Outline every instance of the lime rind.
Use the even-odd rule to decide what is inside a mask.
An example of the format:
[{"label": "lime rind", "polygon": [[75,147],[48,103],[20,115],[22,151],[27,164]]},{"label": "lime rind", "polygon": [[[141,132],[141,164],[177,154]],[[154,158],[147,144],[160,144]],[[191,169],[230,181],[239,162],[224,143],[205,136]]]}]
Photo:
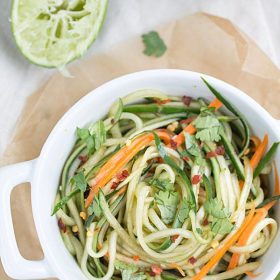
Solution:
[{"label": "lime rind", "polygon": [[12,7],[12,30],[18,47],[23,55],[30,61],[35,64],[46,67],[53,67],[62,68],[68,63],[84,54],[96,38],[103,24],[107,8],[108,0],[74,0],[70,1],[60,0],[14,0]]}]

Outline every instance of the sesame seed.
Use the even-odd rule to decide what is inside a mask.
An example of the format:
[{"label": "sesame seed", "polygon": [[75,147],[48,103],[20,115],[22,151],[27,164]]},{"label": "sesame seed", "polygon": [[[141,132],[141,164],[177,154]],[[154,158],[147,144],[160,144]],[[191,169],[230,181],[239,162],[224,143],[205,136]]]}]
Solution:
[{"label": "sesame seed", "polygon": [[80,212],[80,217],[84,220],[86,220],[87,216],[85,212]]},{"label": "sesame seed", "polygon": [[77,231],[78,233],[78,227],[79,226],[76,225],[72,226],[72,232],[76,233]]}]

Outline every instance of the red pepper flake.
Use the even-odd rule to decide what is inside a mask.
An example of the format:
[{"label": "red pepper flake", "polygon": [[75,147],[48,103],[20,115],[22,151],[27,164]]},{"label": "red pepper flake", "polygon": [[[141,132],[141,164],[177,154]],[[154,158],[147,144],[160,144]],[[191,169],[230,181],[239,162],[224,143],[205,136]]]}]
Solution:
[{"label": "red pepper flake", "polygon": [[215,149],[217,150],[215,151],[217,155],[224,155],[225,153],[225,148],[223,146],[219,146]]},{"label": "red pepper flake", "polygon": [[201,175],[194,175],[192,178],[192,184],[194,185],[198,184],[201,180]]},{"label": "red pepper flake", "polygon": [[172,139],[171,138],[170,144],[172,149],[176,149],[177,147],[177,142]]},{"label": "red pepper flake", "polygon": [[133,255],[133,259],[135,262],[139,261],[140,257],[139,259],[139,256],[135,255],[134,257]]},{"label": "red pepper flake", "polygon": [[196,117],[191,117],[180,121],[180,124],[189,124],[196,119],[194,118]]},{"label": "red pepper flake", "polygon": [[152,99],[155,100],[153,101],[159,105],[163,105],[171,102],[171,99],[163,99],[156,98]]},{"label": "red pepper flake", "polygon": [[202,224],[205,226],[207,226],[209,223],[208,219],[206,218],[204,219]]},{"label": "red pepper flake", "polygon": [[193,257],[189,258],[188,262],[189,260],[189,264],[190,263],[193,265],[194,264],[198,261],[197,260],[196,258],[192,256]]},{"label": "red pepper flake", "polygon": [[119,183],[120,182],[113,182],[111,186],[111,189],[116,189],[118,187]]},{"label": "red pepper flake", "polygon": [[151,271],[149,274],[149,275],[153,277],[157,275],[155,273]]},{"label": "red pepper flake", "polygon": [[206,158],[210,159],[208,158],[216,157],[216,153],[213,151],[209,151],[211,152],[207,152],[206,157]]},{"label": "red pepper flake", "polygon": [[171,236],[171,242],[174,243],[175,243],[176,239],[180,236],[178,234],[176,235]]},{"label": "red pepper flake", "polygon": [[151,265],[151,269],[154,274],[156,275],[160,275],[162,272],[163,271],[161,267],[157,265]]},{"label": "red pepper flake", "polygon": [[163,158],[159,157],[158,157],[154,159],[154,162],[157,163],[163,163],[164,162]]},{"label": "red pepper flake", "polygon": [[121,181],[125,180],[129,175],[129,172],[127,170],[123,170],[121,173],[117,174],[117,179]]},{"label": "red pepper flake", "polygon": [[183,159],[184,160],[187,162],[191,159],[190,158],[186,156],[184,156]]},{"label": "red pepper flake", "polygon": [[84,155],[81,155],[77,158],[80,160],[81,164],[83,164],[88,160],[88,156],[86,155],[82,156]]},{"label": "red pepper flake", "polygon": [[66,233],[67,229],[65,224],[63,222],[61,218],[59,218],[58,221],[58,225],[61,230],[65,233]]},{"label": "red pepper flake", "polygon": [[188,96],[183,96],[182,98],[182,102],[187,106],[189,106],[192,100],[192,97]]}]

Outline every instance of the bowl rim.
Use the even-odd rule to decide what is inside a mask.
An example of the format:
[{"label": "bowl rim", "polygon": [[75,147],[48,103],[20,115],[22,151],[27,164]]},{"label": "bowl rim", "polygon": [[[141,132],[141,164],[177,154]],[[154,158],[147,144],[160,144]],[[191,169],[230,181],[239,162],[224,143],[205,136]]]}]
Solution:
[{"label": "bowl rim", "polygon": [[[144,79],[148,76],[150,78],[159,76],[172,78],[172,76],[195,76],[193,77],[201,76],[205,77],[210,83],[221,88],[225,88],[232,93],[236,94],[237,98],[242,100],[244,102],[248,103],[248,106],[253,106],[257,108],[260,118],[266,119],[273,125],[279,126],[276,119],[275,119],[259,104],[256,101],[241,90],[217,78],[204,74],[187,70],[171,69],[158,69],[154,70],[144,70],[124,75],[113,79],[92,90],[84,96],[68,109],[58,121],[47,138],[44,144],[36,164],[32,183],[35,187],[31,187],[31,196],[33,216],[36,229],[42,248],[48,263],[58,277],[61,277],[66,275],[60,267],[57,261],[53,258],[52,247],[50,247],[47,241],[47,236],[44,230],[44,225],[40,220],[39,202],[36,198],[40,190],[35,185],[39,185],[40,179],[38,175],[41,167],[41,163],[55,140],[56,135],[63,127],[68,118],[83,107],[93,95],[99,98],[103,91],[110,87],[112,88],[119,83],[125,83],[132,80]],[[275,276],[278,272],[280,263],[280,259],[272,272],[271,270],[269,277]],[[276,138],[280,140],[280,130],[275,131]]]}]

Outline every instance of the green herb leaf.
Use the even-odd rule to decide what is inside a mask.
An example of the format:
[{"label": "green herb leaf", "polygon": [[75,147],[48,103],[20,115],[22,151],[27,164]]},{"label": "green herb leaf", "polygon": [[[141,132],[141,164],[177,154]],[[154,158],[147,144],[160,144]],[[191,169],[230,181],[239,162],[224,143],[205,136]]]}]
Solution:
[{"label": "green herb leaf", "polygon": [[142,35],[142,39],[145,46],[144,54],[145,54],[148,56],[152,56],[159,57],[163,55],[167,49],[167,48],[164,42],[156,31],[152,31],[150,32]]},{"label": "green herb leaf", "polygon": [[200,234],[202,234],[203,233],[201,228],[196,228],[196,231]]},{"label": "green herb leaf", "polygon": [[71,184],[76,186],[80,191],[85,192],[86,188],[87,188],[87,184],[85,176],[83,171],[82,171],[78,173],[71,178],[70,182]]},{"label": "green herb leaf", "polygon": [[129,264],[116,260],[115,263],[115,268],[121,272],[123,280],[142,280],[146,279],[146,275],[142,272],[136,273],[138,271],[138,267],[137,266],[133,264]]},{"label": "green herb leaf", "polygon": [[87,153],[90,154],[94,151],[95,145],[94,139],[92,135],[91,135],[89,130],[84,128],[81,128],[83,129],[77,127],[76,132],[77,135],[79,139],[80,139],[86,144],[87,148]]},{"label": "green herb leaf", "polygon": [[74,189],[71,193],[61,199],[55,206],[53,210],[51,215],[53,216],[55,213],[65,205],[66,205],[69,200],[74,196],[80,192],[80,190],[78,189]]},{"label": "green herb leaf", "polygon": [[154,133],[153,132],[156,145],[157,148],[160,155],[168,165],[170,165],[173,169],[177,170],[176,171],[181,177],[186,185],[186,187],[188,194],[188,204],[190,208],[190,209],[194,209],[195,212],[196,210],[196,203],[194,194],[191,183],[185,172],[176,164],[172,158],[167,155],[163,146],[160,140],[160,139],[156,133]]},{"label": "green herb leaf", "polygon": [[218,200],[218,198],[213,198],[215,199],[211,199],[205,202],[204,206],[205,210],[208,214],[213,216],[213,217],[221,219],[223,218],[227,218],[229,215],[229,214],[225,208],[224,209],[222,201]]},{"label": "green herb leaf", "polygon": [[206,165],[206,160],[201,156],[197,157],[196,157],[194,162],[195,164],[196,165],[200,167],[201,168],[206,166],[207,164]]},{"label": "green herb leaf", "polygon": [[198,139],[202,141],[213,141],[217,142],[221,139],[220,134],[221,127],[220,123],[217,118],[213,115],[208,115],[204,116],[202,112],[194,122],[194,124],[197,130],[196,137]]},{"label": "green herb leaf", "polygon": [[236,116],[239,118],[244,128],[245,133],[245,137],[243,146],[239,154],[239,156],[242,156],[244,152],[247,148],[249,144],[250,137],[250,131],[249,126],[246,119],[245,118],[234,105],[230,103],[227,99],[224,98],[220,92],[219,92],[214,88],[202,77],[201,78],[208,88],[215,96],[217,98],[222,102],[224,106]]},{"label": "green herb leaf", "polygon": [[212,186],[209,179],[208,178],[204,173],[203,175],[203,183],[205,188],[206,194],[206,199],[207,201],[211,200],[214,196]]},{"label": "green herb leaf", "polygon": [[161,217],[164,223],[167,224],[171,223],[174,219],[176,214],[177,205],[179,201],[179,196],[178,192],[172,191],[159,191],[159,192],[155,194],[155,201],[160,211],[161,215]]},{"label": "green herb leaf", "polygon": [[196,157],[202,156],[201,155],[201,151],[197,142],[195,138],[195,136],[188,134],[190,133],[184,132],[185,138],[185,144],[187,152]]},{"label": "green herb leaf", "polygon": [[232,231],[233,227],[229,220],[229,215],[228,211],[224,208],[222,202],[216,198],[212,199],[209,200],[205,202],[204,206],[206,213],[207,213],[213,217],[213,220],[211,226],[211,230],[215,233],[224,234],[229,233]]},{"label": "green herb leaf", "polygon": [[172,190],[174,189],[174,185],[171,183],[169,178],[165,179],[157,178],[155,178],[150,181],[151,186],[158,188],[162,190]]},{"label": "green herb leaf", "polygon": [[97,196],[95,196],[92,203],[91,204],[88,208],[88,214],[90,215],[94,214],[95,216],[99,218],[101,216],[102,212],[102,211],[99,200],[98,200]]},{"label": "green herb leaf", "polygon": [[186,219],[189,215],[189,212],[190,208],[187,200],[185,199],[187,198],[183,198],[181,205],[180,205],[177,217],[181,224],[183,224]]},{"label": "green herb leaf", "polygon": [[104,123],[101,119],[94,124],[89,127],[90,134],[94,136],[95,148],[97,151],[101,146],[106,140],[106,132]]},{"label": "green herb leaf", "polygon": [[233,228],[233,226],[230,222],[228,218],[224,218],[226,219],[216,219],[212,222],[211,227],[212,232],[220,234],[227,234],[231,232]]},{"label": "green herb leaf", "polygon": [[76,131],[78,138],[79,138],[83,140],[87,139],[90,135],[90,133],[88,129],[84,128],[78,128],[78,126]]}]

